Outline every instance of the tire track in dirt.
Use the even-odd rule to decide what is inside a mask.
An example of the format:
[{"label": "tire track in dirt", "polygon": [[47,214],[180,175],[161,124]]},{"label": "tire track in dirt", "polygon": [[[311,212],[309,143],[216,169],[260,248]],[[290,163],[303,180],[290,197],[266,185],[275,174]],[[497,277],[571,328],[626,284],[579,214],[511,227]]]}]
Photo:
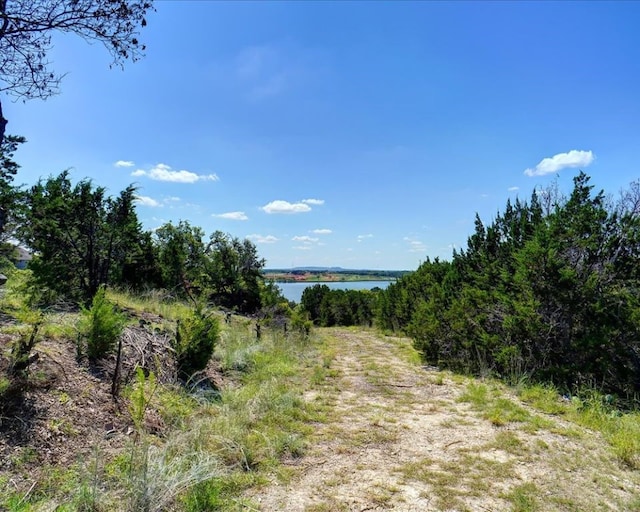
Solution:
[{"label": "tire track in dirt", "polygon": [[611,470],[614,481],[608,485],[594,485],[595,474],[589,457],[606,458],[601,441],[591,434],[577,441],[562,434],[543,429],[525,433],[517,426],[496,427],[468,404],[458,400],[466,384],[446,373],[427,370],[409,359],[409,340],[381,336],[369,331],[327,329],[320,332],[335,355],[329,379],[306,397],[327,406],[328,422],[319,425],[307,455],[296,461],[298,472],[285,485],[275,481],[251,494],[250,500],[263,511],[319,512],[326,511],[422,511],[453,510],[490,511],[513,510],[518,498],[543,505],[539,510],[619,510],[622,502],[630,502],[640,480],[624,472]]}]

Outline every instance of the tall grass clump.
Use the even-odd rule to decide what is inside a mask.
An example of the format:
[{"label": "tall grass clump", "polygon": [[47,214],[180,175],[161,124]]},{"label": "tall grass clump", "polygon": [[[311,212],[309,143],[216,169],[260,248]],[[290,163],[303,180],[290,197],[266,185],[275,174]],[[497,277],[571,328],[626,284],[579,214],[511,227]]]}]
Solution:
[{"label": "tall grass clump", "polygon": [[135,429],[135,436],[131,439],[130,453],[121,466],[121,484],[126,490],[127,510],[150,512],[169,510],[175,510],[180,497],[193,487],[222,474],[222,466],[216,454],[201,449],[201,445],[196,441],[198,432],[191,429],[184,430],[176,428],[161,444],[147,431],[145,419],[149,411],[163,408],[166,404],[162,397],[170,392],[163,389],[151,371],[147,376],[141,368],[137,368],[135,383],[128,389],[129,410]]},{"label": "tall grass clump", "polygon": [[626,412],[619,409],[611,396],[602,394],[593,390],[583,392],[582,397],[575,397],[570,401],[569,417],[578,423],[588,428],[601,432],[610,445],[614,454],[621,463],[632,469],[640,469],[640,413],[636,411]]},{"label": "tall grass clump", "polygon": [[289,332],[286,336],[282,333],[265,329],[258,340],[250,324],[242,322],[225,328],[215,355],[225,375],[236,383],[221,390],[219,399],[201,408],[199,418],[190,424],[191,442],[201,450],[216,454],[226,472],[222,475],[191,488],[183,498],[187,511],[224,510],[240,508],[239,496],[244,489],[265,481],[266,474],[286,480],[288,472],[280,463],[286,459],[297,458],[305,452],[307,439],[312,432],[311,421],[318,421],[318,415],[310,403],[305,402],[302,395],[311,385],[310,376],[318,358],[314,345],[306,336]]},{"label": "tall grass clump", "polygon": [[555,388],[549,385],[534,384],[521,387],[518,392],[520,398],[537,409],[549,414],[560,415],[584,427],[601,433],[609,444],[614,455],[622,464],[633,469],[640,469],[640,414],[637,410],[627,411],[620,408],[612,395],[605,395],[593,389],[583,389],[570,398],[561,396]]},{"label": "tall grass clump", "polygon": [[87,356],[93,360],[99,359],[113,352],[117,342],[123,332],[126,320],[125,316],[116,309],[113,303],[106,298],[106,289],[102,286],[93,298],[91,308],[82,307],[78,328],[80,338],[84,343]]}]

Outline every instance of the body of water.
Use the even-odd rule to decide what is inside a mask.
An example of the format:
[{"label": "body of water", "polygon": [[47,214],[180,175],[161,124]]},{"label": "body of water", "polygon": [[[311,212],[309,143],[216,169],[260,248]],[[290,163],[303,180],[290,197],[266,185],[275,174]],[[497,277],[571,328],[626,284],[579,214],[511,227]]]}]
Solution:
[{"label": "body of water", "polygon": [[376,287],[384,289],[393,281],[340,281],[338,282],[276,282],[277,286],[282,290],[284,297],[288,300],[300,303],[303,291],[308,287],[318,284],[322,284],[326,285],[333,290],[337,289],[348,290],[346,289],[359,290],[372,289]]}]

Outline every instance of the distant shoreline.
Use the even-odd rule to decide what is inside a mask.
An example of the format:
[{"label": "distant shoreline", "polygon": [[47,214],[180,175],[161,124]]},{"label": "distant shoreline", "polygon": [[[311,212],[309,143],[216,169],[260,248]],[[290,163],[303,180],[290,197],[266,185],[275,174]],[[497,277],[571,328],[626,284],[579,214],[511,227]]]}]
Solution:
[{"label": "distant shoreline", "polygon": [[378,273],[370,272],[336,272],[314,271],[296,271],[287,272],[268,272],[264,273],[265,279],[273,281],[277,283],[319,283],[369,281],[387,281],[391,282],[395,281],[405,273],[405,271],[383,271]]},{"label": "distant shoreline", "polygon": [[396,278],[380,277],[370,277],[359,279],[360,278],[349,279],[345,278],[333,279],[306,279],[280,278],[265,276],[266,279],[274,281],[276,283],[322,283],[345,282],[357,282],[380,281],[385,281],[392,282],[396,281]]}]

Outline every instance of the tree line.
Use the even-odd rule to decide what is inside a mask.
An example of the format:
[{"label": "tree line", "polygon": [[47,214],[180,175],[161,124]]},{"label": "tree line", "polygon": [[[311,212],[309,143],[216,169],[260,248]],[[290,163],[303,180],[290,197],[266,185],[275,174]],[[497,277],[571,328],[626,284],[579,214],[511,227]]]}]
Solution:
[{"label": "tree line", "polygon": [[333,290],[323,284],[317,284],[306,288],[303,292],[300,304],[302,311],[306,313],[314,324],[326,327],[337,326],[371,326],[375,313],[377,297],[380,287],[372,290]]},{"label": "tree line", "polygon": [[428,362],[453,370],[551,382],[568,391],[586,385],[625,396],[637,394],[640,388],[640,181],[634,182],[615,204],[601,192],[594,193],[589,177],[581,172],[574,180],[573,192],[566,199],[554,188],[532,195],[530,201],[507,202],[505,210],[486,226],[477,215],[474,233],[469,237],[466,249],[455,251],[451,261],[427,260],[415,272],[400,279],[380,293],[377,318],[382,328],[408,333]]},{"label": "tree line", "polygon": [[[58,175],[43,179],[26,190],[12,188],[13,200],[2,228],[32,251],[30,291],[34,303],[50,304],[60,300],[89,304],[101,286],[125,287],[132,290],[163,289],[176,298],[195,300],[244,313],[254,313],[262,306],[264,293],[277,294],[277,289],[265,286],[261,271],[265,261],[258,256],[256,246],[250,240],[241,240],[218,230],[207,237],[202,229],[185,221],[165,224],[154,230],[143,230],[136,214],[136,188],[131,185],[114,197],[108,195],[106,190],[86,179],[73,184],[65,171]],[[10,254],[11,245],[6,244],[5,253]]]}]

